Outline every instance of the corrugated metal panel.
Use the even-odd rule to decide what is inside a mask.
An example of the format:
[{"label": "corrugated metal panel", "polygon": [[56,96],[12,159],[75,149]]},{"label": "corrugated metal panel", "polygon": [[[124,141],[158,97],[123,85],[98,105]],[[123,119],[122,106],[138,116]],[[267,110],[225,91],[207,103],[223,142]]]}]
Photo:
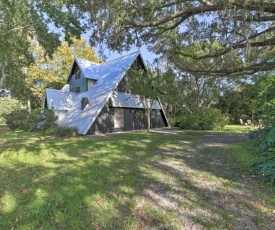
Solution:
[{"label": "corrugated metal panel", "polygon": [[87,60],[76,57],[75,60],[77,63],[80,69],[85,77],[86,78],[90,79],[97,80],[100,78],[100,67],[102,64],[95,63]]},{"label": "corrugated metal panel", "polygon": [[46,89],[46,97],[48,105],[48,108],[53,108],[56,110],[68,110],[71,108],[77,97],[77,93],[65,92],[59,90],[51,89]]},{"label": "corrugated metal panel", "polygon": [[[108,100],[127,70],[138,56],[140,52],[137,52],[127,55],[100,65],[100,77],[94,86],[91,87],[87,92],[79,93],[72,106],[66,114],[58,121],[59,125],[64,126],[72,126],[77,127],[80,134],[86,134],[88,130]],[[89,103],[84,110],[81,110],[81,99],[84,97],[88,97]]]},{"label": "corrugated metal panel", "polygon": [[[143,104],[140,101],[139,97],[135,95],[135,96],[128,93],[120,92],[113,92],[112,97],[111,95],[112,106],[115,107],[134,108],[144,108]],[[153,109],[161,109],[159,102],[156,100],[153,105],[152,108]]]}]

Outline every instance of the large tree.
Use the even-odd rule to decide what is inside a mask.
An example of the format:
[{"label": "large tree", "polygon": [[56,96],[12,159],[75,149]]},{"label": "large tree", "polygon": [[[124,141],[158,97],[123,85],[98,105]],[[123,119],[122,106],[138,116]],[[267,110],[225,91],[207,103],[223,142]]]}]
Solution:
[{"label": "large tree", "polygon": [[0,59],[0,84],[6,83],[6,81],[12,83],[23,77],[22,73],[23,69],[21,68],[30,65],[33,61],[33,56],[29,50],[30,44],[28,37],[36,37],[40,45],[44,47],[47,55],[51,56],[57,46],[61,43],[60,38],[61,34],[65,34],[66,40],[70,41],[70,33],[79,36],[85,30],[85,26],[81,25],[81,20],[83,17],[75,7],[67,5],[66,1],[58,0],[53,0],[49,1],[45,0],[2,0],[0,3],[0,48],[1,52]]},{"label": "large tree", "polygon": [[[185,71],[203,74],[221,75],[252,74],[263,71],[272,70],[275,66],[274,58],[275,30],[274,22],[275,18],[275,4],[273,0],[192,0],[133,0],[129,1],[121,0],[81,1],[71,0],[70,2],[76,4],[81,10],[90,13],[92,34],[91,39],[92,44],[106,43],[108,48],[119,51],[130,49],[133,45],[138,46],[146,44],[154,51],[159,53]],[[210,59],[219,63],[214,68],[207,66],[203,68],[194,68],[187,63],[190,59],[199,61],[205,59]],[[198,50],[197,42],[201,43]]]}]

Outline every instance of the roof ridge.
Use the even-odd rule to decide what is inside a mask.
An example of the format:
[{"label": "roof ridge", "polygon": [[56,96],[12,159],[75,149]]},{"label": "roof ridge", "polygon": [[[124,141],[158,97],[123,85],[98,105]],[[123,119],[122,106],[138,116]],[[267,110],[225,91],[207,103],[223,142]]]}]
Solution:
[{"label": "roof ridge", "polygon": [[130,53],[124,55],[111,60],[107,61],[104,63],[101,64],[105,64],[110,62],[115,61],[119,59],[121,59],[125,57],[130,56],[136,53],[140,53],[139,49],[138,51],[137,51]]},{"label": "roof ridge", "polygon": [[84,58],[78,57],[76,56],[75,55],[74,60],[79,59],[86,61],[87,61],[94,64],[100,65],[103,63],[97,63]]}]

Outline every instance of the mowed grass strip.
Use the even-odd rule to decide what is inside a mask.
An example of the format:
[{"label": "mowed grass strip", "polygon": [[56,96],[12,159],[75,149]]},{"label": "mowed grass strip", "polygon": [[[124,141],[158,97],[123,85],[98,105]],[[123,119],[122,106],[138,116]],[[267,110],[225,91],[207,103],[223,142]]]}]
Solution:
[{"label": "mowed grass strip", "polygon": [[274,191],[261,185],[251,174],[249,166],[254,156],[253,152],[248,143],[224,144],[218,141],[208,145],[200,135],[170,134],[137,132],[137,133],[102,136],[57,139],[50,137],[45,137],[32,133],[10,131],[4,126],[0,126],[0,137],[0,203],[0,229],[161,229],[182,229],[186,228],[201,229],[233,229],[243,225],[257,229],[272,229],[274,218],[273,210],[275,206]]}]

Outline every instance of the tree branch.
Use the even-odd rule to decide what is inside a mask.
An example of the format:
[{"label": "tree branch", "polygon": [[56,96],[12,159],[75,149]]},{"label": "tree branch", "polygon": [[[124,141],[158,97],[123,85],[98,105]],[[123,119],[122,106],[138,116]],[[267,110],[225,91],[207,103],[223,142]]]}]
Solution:
[{"label": "tree branch", "polygon": [[8,31],[4,33],[0,33],[1,38],[2,37],[7,35],[13,32],[27,28],[32,26],[34,25],[24,25],[26,26],[16,27],[15,28],[8,30]]},{"label": "tree branch", "polygon": [[209,54],[198,55],[196,56],[188,56],[191,57],[195,60],[198,60],[206,58],[211,58],[218,57],[225,54],[237,49],[242,48],[246,48],[247,44],[248,45],[252,47],[260,47],[264,46],[275,45],[275,38],[273,38],[261,41],[256,41],[245,43],[248,40],[253,39],[260,36],[261,35],[271,31],[275,30],[275,27],[271,27],[261,32],[250,36],[247,40],[245,39],[239,42],[232,46],[217,52]]},{"label": "tree branch", "polygon": [[192,16],[200,13],[204,13],[213,11],[217,11],[219,8],[216,6],[207,7],[194,7],[186,9],[170,15],[158,21],[146,22],[134,23],[136,22],[129,23],[133,26],[138,27],[151,27],[158,26],[162,25],[179,17],[184,17],[186,21],[186,19]]},{"label": "tree branch", "polygon": [[211,70],[207,70],[199,69],[201,70],[196,69],[186,68],[181,66],[180,68],[184,71],[187,72],[191,73],[195,73],[211,75],[211,74],[223,76],[238,74],[243,74],[244,72],[248,74],[252,74],[256,72],[263,71],[267,71],[271,70],[275,68],[275,64],[272,64],[264,65],[260,63],[261,64],[257,64],[245,67],[244,66],[237,68],[233,69],[229,69]]},{"label": "tree branch", "polygon": [[[132,21],[131,25],[137,27],[156,27],[166,23],[175,19],[176,18],[180,17],[184,17],[186,19],[192,16],[213,11],[223,10],[225,6],[223,5],[225,4],[215,4],[215,5],[206,0],[199,0],[202,4],[201,6],[195,7],[190,7],[186,9],[177,12],[157,21],[141,22],[137,23]],[[249,3],[242,1],[234,1],[231,5],[227,5],[227,9],[232,9],[236,10],[236,8],[242,10],[248,10],[259,11],[263,13],[275,13],[275,3],[263,3],[259,4],[258,2],[253,1],[247,2]],[[240,18],[241,20],[245,20],[244,18]]]}]

